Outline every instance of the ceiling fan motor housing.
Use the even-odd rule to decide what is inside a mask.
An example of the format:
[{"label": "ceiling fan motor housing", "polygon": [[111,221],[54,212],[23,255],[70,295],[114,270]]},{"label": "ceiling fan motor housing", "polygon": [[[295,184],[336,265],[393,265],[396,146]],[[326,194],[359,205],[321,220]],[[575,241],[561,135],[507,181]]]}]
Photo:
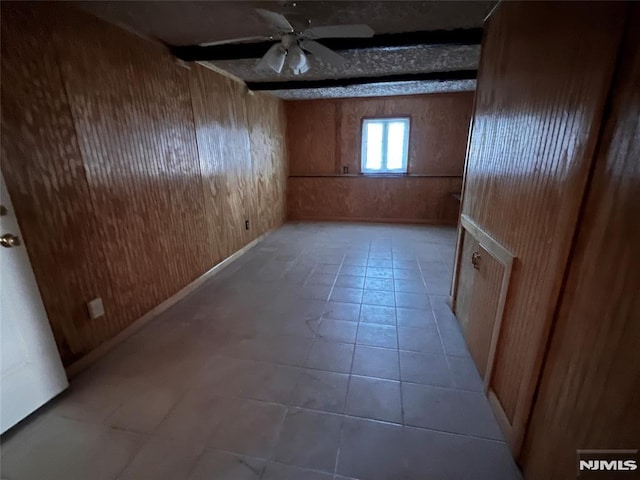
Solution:
[{"label": "ceiling fan motor housing", "polygon": [[285,49],[288,49],[297,44],[298,40],[297,36],[294,34],[287,34],[282,37],[281,42]]}]

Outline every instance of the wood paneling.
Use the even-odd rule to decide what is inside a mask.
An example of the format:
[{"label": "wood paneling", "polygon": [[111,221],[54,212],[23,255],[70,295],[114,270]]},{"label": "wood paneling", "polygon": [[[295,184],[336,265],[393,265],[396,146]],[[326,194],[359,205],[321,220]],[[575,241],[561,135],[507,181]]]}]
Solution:
[{"label": "wood paneling", "polygon": [[407,177],[391,178],[374,178],[367,176],[355,177],[290,177],[287,190],[288,206],[288,218],[295,220],[307,220],[312,219],[329,220],[380,221],[419,223],[438,223],[455,224],[457,220],[458,202],[449,193],[460,191],[462,179],[456,178]]},{"label": "wood paneling", "polygon": [[[206,211],[214,213],[202,222],[207,228],[211,237],[216,239],[214,247],[214,262],[218,262],[248,242],[250,231],[238,228],[248,217],[249,201],[247,197],[251,186],[248,177],[252,175],[251,158],[248,154],[250,146],[246,107],[243,101],[243,93],[240,86],[228,79],[217,76],[212,83],[210,71],[199,68],[192,71],[190,77],[192,102],[203,187],[206,193],[205,198]],[[221,102],[220,98],[228,101]]]},{"label": "wood paneling", "polygon": [[[298,101],[286,102],[290,171],[288,203],[289,218],[296,219],[402,220],[452,224],[456,222],[459,206],[450,194],[459,193],[474,92],[461,92],[400,97]],[[420,179],[360,178],[361,128],[363,117],[409,116],[411,120],[409,145],[408,174],[436,177]],[[403,206],[385,204],[387,202],[403,202]],[[410,188],[411,192],[401,192],[396,188]],[[343,167],[347,167],[349,175],[342,175]],[[315,176],[306,180],[295,177]]]},{"label": "wood paneling", "polygon": [[[104,270],[90,271],[84,269],[83,265],[105,261],[98,226],[94,215],[82,157],[76,139],[74,126],[54,48],[50,40],[48,16],[38,15],[30,9],[11,9],[4,3],[1,15],[1,69],[2,159],[0,163],[29,253],[31,263],[46,305],[53,331],[63,358],[70,358],[73,349],[92,341],[91,335],[75,327],[85,320],[85,312],[80,302],[69,302],[67,295],[88,300],[97,290],[107,298],[112,298],[110,283]],[[56,271],[65,272],[74,271],[74,275],[54,275]]]},{"label": "wood paneling", "polygon": [[613,101],[596,159],[596,164],[563,295],[527,437],[523,461],[526,476],[531,479],[568,478],[575,476],[576,449],[635,449],[640,444],[640,357],[637,352],[640,335],[640,260],[638,249],[640,243],[640,201],[640,9],[636,4],[629,28],[612,97]]},{"label": "wood paneling", "polygon": [[297,101],[285,102],[287,121],[287,134],[289,157],[289,175],[306,175],[340,173],[336,171],[337,125],[338,120],[337,107],[339,101],[329,100],[319,100],[315,101]]},{"label": "wood paneling", "polygon": [[460,92],[458,93],[435,94],[403,97],[352,99],[343,100],[341,105],[342,115],[338,139],[341,146],[341,160],[339,165],[347,165],[352,173],[360,173],[361,141],[361,127],[362,119],[368,117],[409,116],[411,121],[410,130],[408,160],[408,174],[448,175],[462,176],[471,111],[473,102],[473,92]]},{"label": "wood paneling", "polygon": [[[286,147],[284,109],[280,101],[260,95],[249,95],[237,84],[197,65],[190,70],[177,66],[170,55],[161,47],[73,9],[59,5],[2,3],[2,166],[52,327],[64,361],[68,364],[118,332],[235,251],[285,220]],[[89,320],[84,303],[98,295],[103,298],[107,315],[96,320]],[[245,230],[245,220],[250,220],[250,230]]]},{"label": "wood paneling", "polygon": [[451,93],[394,97],[299,101],[285,102],[287,114],[287,125],[289,137],[290,175],[343,174],[342,166],[347,166],[350,174],[360,173],[361,139],[362,118],[373,117],[408,116],[411,120],[409,146],[408,173],[450,176],[462,176],[470,117],[473,101],[473,92]]},{"label": "wood paneling", "polygon": [[[100,327],[102,336],[108,337],[145,313],[195,278],[211,260],[207,245],[201,187],[193,188],[193,179],[199,176],[198,156],[194,136],[187,70],[176,68],[161,47],[138,41],[105,22],[71,11],[63,17],[52,11],[54,22],[52,35],[81,154],[90,195],[85,201],[91,202],[98,223],[104,262],[91,261],[92,269],[104,269],[111,280],[112,297],[104,299],[106,309],[117,323],[106,316],[96,321],[79,323],[78,328],[93,330]],[[158,258],[174,257],[174,261],[164,262],[162,275],[158,275]],[[185,242],[183,234],[190,231],[190,241]]]},{"label": "wood paneling", "polygon": [[[266,232],[285,221],[286,213],[286,201],[287,169],[286,120],[283,102],[273,97],[266,95],[257,94],[245,96],[249,126],[250,145],[252,165],[253,192],[250,196],[252,203],[250,214],[252,229],[262,232]],[[251,238],[256,238],[255,233]]]},{"label": "wood paneling", "polygon": [[516,256],[490,387],[495,394],[511,426],[506,435],[514,451],[519,451],[530,409],[543,351],[567,261],[600,125],[600,121],[615,62],[624,16],[624,4],[610,3],[533,2],[504,2],[496,10],[486,26],[469,152],[462,212]]}]

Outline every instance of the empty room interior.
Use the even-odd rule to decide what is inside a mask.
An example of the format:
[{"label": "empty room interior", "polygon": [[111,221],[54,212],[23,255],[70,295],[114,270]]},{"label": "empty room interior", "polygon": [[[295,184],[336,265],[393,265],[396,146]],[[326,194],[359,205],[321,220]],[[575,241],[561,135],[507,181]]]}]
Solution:
[{"label": "empty room interior", "polygon": [[1,2],[0,351],[0,477],[4,480],[547,480],[579,478],[637,478],[640,439],[640,2],[420,1],[299,1]]}]

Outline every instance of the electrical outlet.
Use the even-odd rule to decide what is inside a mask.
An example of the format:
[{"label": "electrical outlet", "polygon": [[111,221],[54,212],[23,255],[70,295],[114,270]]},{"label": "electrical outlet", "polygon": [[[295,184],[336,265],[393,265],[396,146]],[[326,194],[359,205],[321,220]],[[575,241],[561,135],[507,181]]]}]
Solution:
[{"label": "electrical outlet", "polygon": [[347,166],[343,166],[343,174],[348,174],[349,172],[349,167]]},{"label": "electrical outlet", "polygon": [[249,220],[245,220],[245,229],[248,230],[250,229]]},{"label": "electrical outlet", "polygon": [[97,319],[105,314],[104,306],[101,298],[99,297],[87,302],[87,306],[89,314],[91,319]]}]

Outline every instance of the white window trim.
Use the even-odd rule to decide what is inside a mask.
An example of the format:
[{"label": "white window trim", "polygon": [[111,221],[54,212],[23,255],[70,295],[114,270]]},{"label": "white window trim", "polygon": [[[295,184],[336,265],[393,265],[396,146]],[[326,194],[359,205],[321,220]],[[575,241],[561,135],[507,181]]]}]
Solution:
[{"label": "white window trim", "polygon": [[[360,162],[361,168],[361,172],[365,174],[376,175],[403,175],[408,173],[408,149],[410,128],[411,126],[410,117],[373,117],[369,118],[364,118],[362,122],[361,137],[361,157]],[[392,122],[403,122],[406,126],[404,133],[403,150],[403,163],[400,169],[389,169],[386,167],[387,163],[387,151],[386,146],[388,139],[388,124]],[[382,166],[380,170],[366,168],[367,142],[365,138],[366,126],[369,123],[383,123],[382,150]]]}]

